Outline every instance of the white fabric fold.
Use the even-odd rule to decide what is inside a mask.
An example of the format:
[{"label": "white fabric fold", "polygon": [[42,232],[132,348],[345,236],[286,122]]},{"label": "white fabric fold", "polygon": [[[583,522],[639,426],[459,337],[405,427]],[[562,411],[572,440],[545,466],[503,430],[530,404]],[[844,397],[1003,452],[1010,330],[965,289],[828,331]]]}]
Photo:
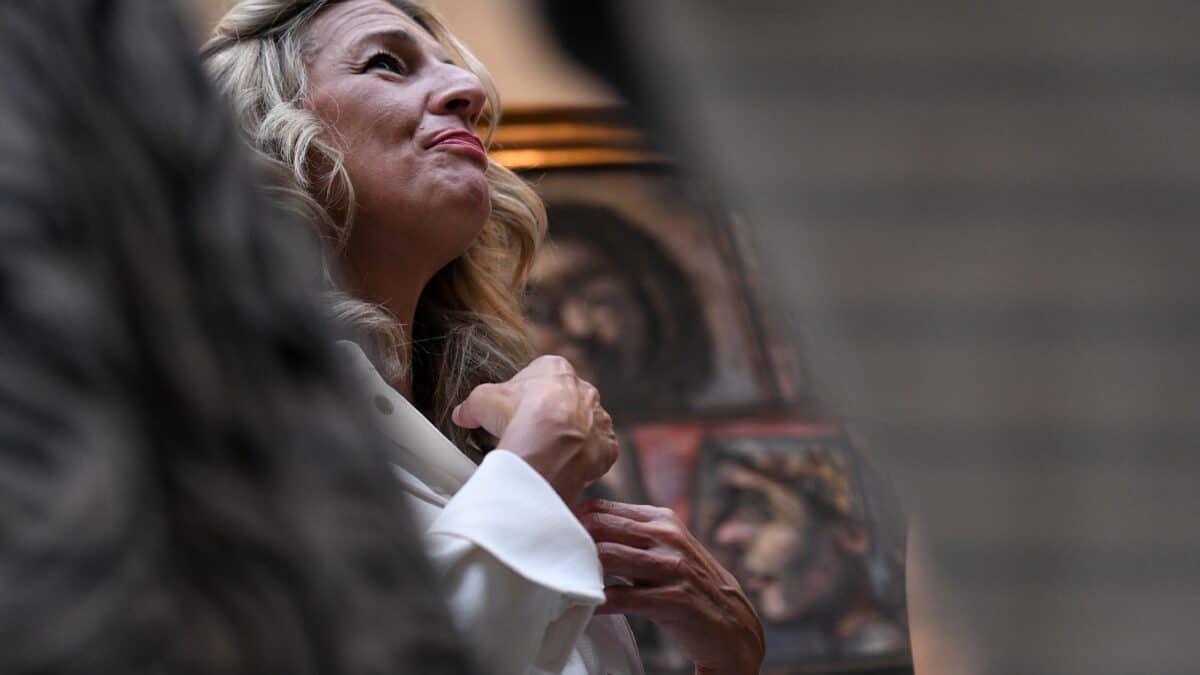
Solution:
[{"label": "white fabric fold", "polygon": [[604,603],[603,574],[592,539],[545,479],[520,458],[508,451],[497,449],[487,454],[475,473],[449,501],[427,531],[427,536],[455,536],[471,541],[518,574],[539,585],[559,592],[583,604],[598,605]]}]

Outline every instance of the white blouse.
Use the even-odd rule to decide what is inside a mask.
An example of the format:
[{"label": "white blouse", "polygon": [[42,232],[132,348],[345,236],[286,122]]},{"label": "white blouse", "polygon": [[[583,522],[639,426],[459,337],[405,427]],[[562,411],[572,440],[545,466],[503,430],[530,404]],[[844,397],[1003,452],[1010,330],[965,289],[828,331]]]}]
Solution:
[{"label": "white blouse", "polygon": [[594,608],[604,601],[602,569],[592,539],[546,480],[519,457],[502,449],[491,451],[477,467],[418,411],[384,381],[358,346],[350,342],[339,342],[359,382],[373,402],[374,418],[393,446],[395,469],[401,487],[410,495],[409,504],[442,587],[452,617],[465,640],[476,650],[479,662],[498,675],[644,675],[631,630],[623,615],[593,616]]}]

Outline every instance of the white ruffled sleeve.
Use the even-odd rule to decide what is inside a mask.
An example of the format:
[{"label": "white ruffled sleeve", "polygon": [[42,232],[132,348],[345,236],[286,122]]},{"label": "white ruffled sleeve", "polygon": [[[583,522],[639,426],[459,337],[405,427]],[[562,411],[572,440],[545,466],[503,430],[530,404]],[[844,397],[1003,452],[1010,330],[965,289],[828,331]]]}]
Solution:
[{"label": "white ruffled sleeve", "polygon": [[502,449],[488,453],[481,465],[432,522],[425,534],[428,555],[440,576],[452,615],[461,631],[474,643],[485,665],[500,675],[561,673],[596,607],[604,601],[602,571],[593,541],[548,482],[522,459]]}]

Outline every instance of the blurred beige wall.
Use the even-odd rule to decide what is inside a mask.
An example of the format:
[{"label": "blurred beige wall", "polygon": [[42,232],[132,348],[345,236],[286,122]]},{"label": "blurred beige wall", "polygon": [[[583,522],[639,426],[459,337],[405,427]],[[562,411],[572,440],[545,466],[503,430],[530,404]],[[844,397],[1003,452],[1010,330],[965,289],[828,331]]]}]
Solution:
[{"label": "blurred beige wall", "polygon": [[[427,4],[442,14],[452,28],[476,53],[491,71],[498,84],[506,107],[510,109],[551,106],[589,106],[614,104],[618,99],[609,88],[567,59],[551,38],[536,10],[535,0],[425,0]],[[194,7],[204,33],[234,0],[187,0]]]}]

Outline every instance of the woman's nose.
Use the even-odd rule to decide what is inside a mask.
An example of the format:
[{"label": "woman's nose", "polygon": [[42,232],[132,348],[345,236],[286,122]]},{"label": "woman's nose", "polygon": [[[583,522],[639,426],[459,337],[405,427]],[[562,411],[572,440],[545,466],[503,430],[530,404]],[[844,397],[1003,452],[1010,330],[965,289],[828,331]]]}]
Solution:
[{"label": "woman's nose", "polygon": [[446,77],[443,85],[435,95],[432,102],[433,111],[438,114],[451,114],[459,116],[468,125],[472,127],[477,123],[486,103],[487,97],[480,79],[472,73],[456,66],[445,64]]}]

